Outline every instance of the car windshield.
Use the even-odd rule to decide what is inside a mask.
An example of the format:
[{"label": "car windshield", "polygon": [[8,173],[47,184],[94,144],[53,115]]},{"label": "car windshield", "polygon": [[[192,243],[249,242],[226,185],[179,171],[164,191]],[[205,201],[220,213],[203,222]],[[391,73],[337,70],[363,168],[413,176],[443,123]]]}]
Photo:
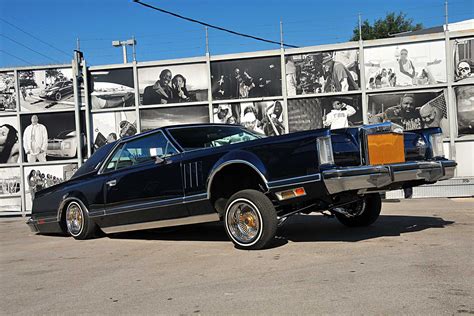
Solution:
[{"label": "car windshield", "polygon": [[205,148],[215,147],[249,141],[265,137],[264,135],[257,134],[246,129],[240,126],[219,126],[201,126],[177,128],[172,128],[168,129],[169,132],[185,151],[200,149]]}]

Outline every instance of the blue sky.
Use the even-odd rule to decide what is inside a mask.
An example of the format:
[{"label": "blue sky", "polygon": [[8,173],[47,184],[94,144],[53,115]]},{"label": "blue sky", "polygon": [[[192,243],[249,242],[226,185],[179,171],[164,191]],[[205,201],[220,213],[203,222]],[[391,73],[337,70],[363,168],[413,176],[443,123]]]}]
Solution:
[{"label": "blue sky", "polygon": [[[7,21],[60,50],[71,53],[76,44],[76,38],[80,38],[81,47],[89,64],[97,65],[123,62],[121,50],[110,45],[112,40],[123,40],[135,35],[137,40],[137,60],[142,61],[201,56],[205,53],[205,39],[203,27],[143,7],[130,0],[0,0],[0,67],[49,64],[70,62],[71,57],[29,36],[3,21]],[[444,0],[357,0],[322,1],[308,0],[288,0],[284,1],[258,0],[222,1],[206,0],[141,0],[155,6],[224,27],[279,41],[279,20],[284,23],[285,42],[299,46],[307,46],[348,41],[351,36],[360,12],[363,18],[372,21],[390,11],[403,12],[426,27],[442,25],[444,21]],[[235,36],[214,30],[209,30],[210,51],[212,55],[279,48],[277,46]],[[450,23],[474,17],[474,0],[449,0]]]}]

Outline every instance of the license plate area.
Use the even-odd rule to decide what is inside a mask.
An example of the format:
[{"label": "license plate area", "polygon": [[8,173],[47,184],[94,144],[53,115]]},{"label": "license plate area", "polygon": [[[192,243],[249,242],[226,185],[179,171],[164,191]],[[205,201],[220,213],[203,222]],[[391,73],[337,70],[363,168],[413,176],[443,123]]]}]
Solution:
[{"label": "license plate area", "polygon": [[404,138],[403,134],[389,133],[382,134],[373,134],[367,135],[369,165],[380,165],[397,163],[401,163],[405,162]]}]

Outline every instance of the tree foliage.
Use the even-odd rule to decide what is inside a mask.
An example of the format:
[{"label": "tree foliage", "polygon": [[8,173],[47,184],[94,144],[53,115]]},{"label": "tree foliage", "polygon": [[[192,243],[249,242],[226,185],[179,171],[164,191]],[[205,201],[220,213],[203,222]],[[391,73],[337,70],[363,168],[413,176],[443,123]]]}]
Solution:
[{"label": "tree foliage", "polygon": [[[393,36],[393,34],[411,31],[419,30],[423,27],[421,23],[414,24],[413,19],[411,18],[407,18],[406,14],[402,12],[398,13],[392,12],[386,14],[385,18],[378,19],[374,21],[372,26],[367,19],[362,22],[362,40],[368,40],[384,38],[388,38]],[[359,41],[359,27],[357,24],[353,31],[352,41]]]}]

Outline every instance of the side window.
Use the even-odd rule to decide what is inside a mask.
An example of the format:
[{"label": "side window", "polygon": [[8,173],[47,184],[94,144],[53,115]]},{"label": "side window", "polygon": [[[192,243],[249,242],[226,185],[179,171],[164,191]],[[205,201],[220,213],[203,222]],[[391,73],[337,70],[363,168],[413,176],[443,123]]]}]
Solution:
[{"label": "side window", "polygon": [[128,142],[123,145],[121,149],[117,150],[111,160],[109,161],[105,171],[116,170],[136,165],[150,161],[156,157],[165,157],[179,153],[176,149],[160,131],[151,135],[148,135]]},{"label": "side window", "polygon": [[119,147],[118,147],[115,152],[111,159],[108,162],[104,170],[105,172],[113,170],[115,170],[121,153],[122,151],[123,145]]}]

